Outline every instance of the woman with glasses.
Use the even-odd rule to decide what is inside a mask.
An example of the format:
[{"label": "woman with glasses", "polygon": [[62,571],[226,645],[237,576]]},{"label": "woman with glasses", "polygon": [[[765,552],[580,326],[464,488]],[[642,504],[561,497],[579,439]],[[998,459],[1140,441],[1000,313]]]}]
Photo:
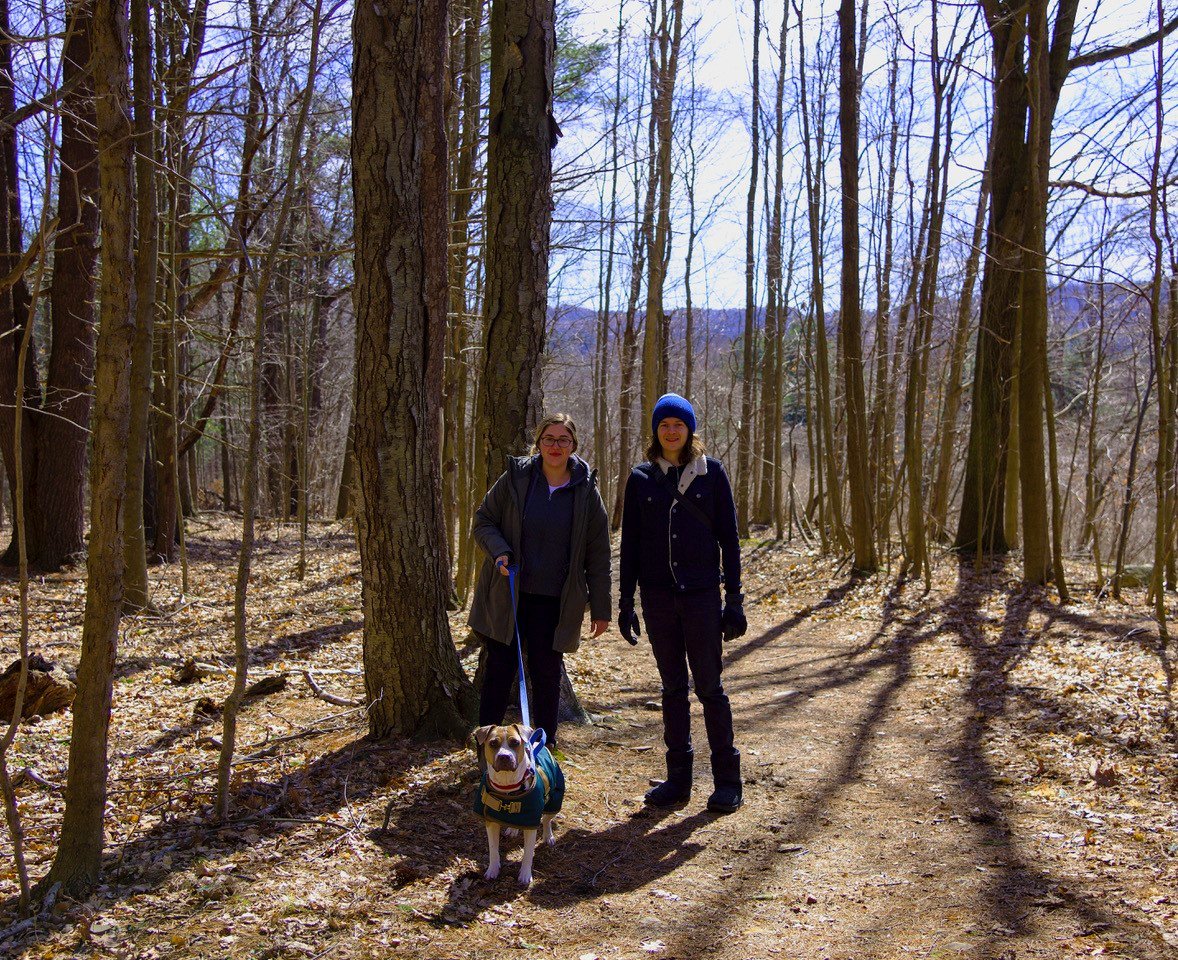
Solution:
[{"label": "woman with glasses", "polygon": [[[486,652],[478,725],[502,724],[517,671],[514,623],[518,620],[532,691],[533,724],[545,731],[550,747],[555,747],[563,655],[578,649],[586,606],[590,609],[592,639],[602,635],[609,625],[611,600],[610,548],[607,515],[597,484],[597,474],[578,456],[576,424],[565,414],[552,414],[539,422],[532,456],[508,458],[507,468],[485,496],[474,517],[473,536],[485,554],[469,616],[469,625],[483,639]],[[514,616],[508,578],[510,565],[517,569],[515,588],[519,604]]]}]

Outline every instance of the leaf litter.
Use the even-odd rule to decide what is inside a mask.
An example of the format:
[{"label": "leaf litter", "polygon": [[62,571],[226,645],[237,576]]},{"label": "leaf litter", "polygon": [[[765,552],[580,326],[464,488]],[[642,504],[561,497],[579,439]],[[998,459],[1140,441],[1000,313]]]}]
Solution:
[{"label": "leaf litter", "polygon": [[[632,650],[613,631],[568,659],[569,673],[592,723],[561,728],[570,786],[555,848],[538,850],[532,887],[515,885],[520,841],[505,842],[502,878],[486,883],[484,832],[470,810],[474,757],[456,744],[366,740],[363,700],[359,566],[350,532],[336,524],[313,524],[306,581],[296,581],[294,527],[263,523],[250,596],[251,681],[269,681],[241,715],[232,823],[217,825],[212,808],[219,719],[198,704],[220,705],[230,686],[235,520],[208,514],[190,539],[192,595],[180,597],[178,567],[152,570],[157,614],[123,620],[113,710],[106,866],[102,886],[84,902],[67,901],[11,938],[0,932],[0,951],[18,956],[171,957],[498,957],[534,952],[560,957],[627,957],[1178,956],[1178,754],[1172,701],[1173,649],[1162,648],[1137,592],[1128,605],[1095,598],[1082,565],[1068,567],[1079,601],[1061,608],[999,566],[980,574],[940,561],[929,593],[879,576],[850,582],[835,564],[804,551],[765,542],[746,547],[749,635],[728,645],[725,679],[744,756],[745,806],[729,818],[707,815],[706,737],[696,704],[697,790],[682,810],[650,811],[640,797],[662,762],[657,676],[646,644]],[[70,721],[68,710],[22,725],[11,759],[34,878],[48,871],[61,818]],[[31,648],[72,670],[76,663],[85,585],[77,570],[34,583]],[[0,861],[1,930],[11,929],[15,874]],[[15,583],[0,583],[3,635],[15,636]],[[471,675],[478,658],[458,611],[451,625]]]}]

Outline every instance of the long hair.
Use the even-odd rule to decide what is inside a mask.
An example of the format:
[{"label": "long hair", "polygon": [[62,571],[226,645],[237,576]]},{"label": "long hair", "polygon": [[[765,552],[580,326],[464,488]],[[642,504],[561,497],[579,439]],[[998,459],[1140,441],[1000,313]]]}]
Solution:
[{"label": "long hair", "polygon": [[538,454],[540,450],[540,440],[547,428],[554,425],[559,425],[565,427],[571,436],[573,441],[571,452],[576,452],[579,446],[579,440],[576,425],[569,415],[562,413],[555,413],[544,417],[537,426],[534,436],[532,454]]},{"label": "long hair", "polygon": [[[679,454],[679,466],[683,466],[706,454],[705,445],[696,433],[690,432],[684,445]],[[652,463],[656,462],[662,455],[662,448],[656,432],[646,450],[646,457]]]}]

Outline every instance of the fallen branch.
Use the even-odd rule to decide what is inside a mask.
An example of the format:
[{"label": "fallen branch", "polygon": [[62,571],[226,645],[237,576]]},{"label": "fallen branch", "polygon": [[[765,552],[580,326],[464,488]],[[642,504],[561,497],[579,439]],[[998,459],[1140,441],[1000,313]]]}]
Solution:
[{"label": "fallen branch", "polygon": [[21,770],[17,772],[13,778],[13,786],[17,786],[21,784],[26,780],[46,789],[60,791],[64,789],[63,785],[49,780],[43,777],[31,768],[26,766]]},{"label": "fallen branch", "polygon": [[310,669],[303,671],[303,675],[312,691],[315,696],[333,705],[344,707],[355,707],[360,706],[360,701],[350,699],[331,694],[322,689],[316,682]]}]

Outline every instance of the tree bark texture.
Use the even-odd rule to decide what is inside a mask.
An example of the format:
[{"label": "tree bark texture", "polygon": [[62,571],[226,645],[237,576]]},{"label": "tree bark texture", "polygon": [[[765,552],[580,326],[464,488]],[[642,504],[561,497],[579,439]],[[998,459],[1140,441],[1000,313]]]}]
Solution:
[{"label": "tree bark texture", "polygon": [[554,0],[493,0],[491,8],[490,127],[487,152],[486,235],[486,288],[484,330],[484,371],[481,384],[482,410],[486,428],[485,479],[498,476],[508,455],[519,455],[531,447],[529,432],[540,404],[540,366],[546,330],[549,242],[552,208],[551,152],[560,133],[552,113],[555,46]]},{"label": "tree bark texture", "polygon": [[651,28],[649,42],[649,57],[651,80],[651,124],[654,146],[651,157],[651,191],[656,197],[653,228],[649,238],[647,297],[643,347],[642,423],[649,423],[657,397],[666,392],[668,376],[665,345],[668,334],[668,321],[662,301],[671,249],[672,236],[670,211],[672,187],[672,118],[677,69],[682,32],[682,0],[651,0]]},{"label": "tree bark texture", "polygon": [[155,172],[152,161],[156,156],[152,100],[153,93],[151,28],[147,0],[130,0],[133,41],[133,74],[137,224],[135,274],[137,318],[132,360],[131,413],[128,441],[124,547],[125,569],[124,605],[129,610],[145,609],[150,602],[146,563],[146,538],[143,504],[152,368],[152,352],[159,243],[156,216]]},{"label": "tree bark texture", "polygon": [[[0,449],[7,474],[9,495],[14,496],[18,486],[14,472],[16,423],[14,414],[21,343],[29,315],[31,297],[27,282],[22,276],[12,286],[0,291]],[[5,276],[17,267],[24,251],[20,194],[20,177],[17,156],[17,127],[0,124],[0,190],[0,270]],[[8,0],[0,0],[0,111],[7,115],[15,111],[15,93],[13,85],[13,65]],[[25,361],[24,408],[22,415],[22,437],[33,437],[31,408],[35,410],[41,402],[37,388],[35,345],[30,339]],[[34,457],[27,455],[36,445],[27,441],[22,445],[28,448],[22,458],[23,487],[27,503],[33,479]],[[13,542],[3,557],[6,563],[17,563],[16,536],[17,512],[13,503]]]},{"label": "tree bark texture", "polygon": [[932,535],[938,539],[946,539],[947,520],[950,485],[954,455],[957,451],[958,417],[963,389],[962,380],[970,325],[973,291],[980,262],[980,253],[989,195],[989,168],[983,172],[973,230],[970,251],[967,258],[961,291],[958,299],[956,323],[949,361],[948,381],[939,424],[938,464],[931,497],[930,524]]},{"label": "tree bark texture", "polygon": [[84,553],[84,502],[90,421],[90,396],[94,359],[94,301],[98,219],[97,197],[99,174],[94,130],[95,112],[93,80],[86,75],[90,65],[92,0],[78,0],[71,7],[62,71],[62,83],[78,83],[63,103],[58,191],[58,227],[54,247],[54,268],[49,297],[52,333],[42,416],[37,418],[33,556],[42,567],[53,568]]},{"label": "tree bark texture", "polygon": [[753,29],[751,125],[751,159],[749,169],[749,187],[746,206],[745,259],[745,289],[746,297],[742,349],[741,412],[737,435],[737,473],[736,502],[740,535],[747,536],[752,495],[753,415],[754,342],[756,322],[755,245],[757,180],[758,176],[760,131],[759,108],[759,55],[761,8],[760,0],[753,0]]},{"label": "tree bark texture", "polygon": [[96,352],[93,450],[91,468],[91,519],[86,601],[73,716],[64,813],[58,850],[48,878],[73,896],[89,889],[98,880],[103,842],[103,823],[107,786],[107,749],[117,634],[123,596],[123,517],[129,425],[131,356],[136,324],[133,247],[135,204],[128,37],[125,0],[95,0],[92,37],[104,257],[99,282],[100,322]]},{"label": "tree bark texture", "polygon": [[1004,530],[1007,440],[1010,430],[1010,394],[1014,343],[1021,285],[1023,222],[1027,183],[1026,126],[1028,103],[1023,51],[1026,40],[1025,17],[986,13],[993,42],[994,83],[990,162],[991,198],[981,299],[981,315],[977,342],[965,482],[955,545],[966,552],[1003,553],[1008,547]]},{"label": "tree bark texture", "polygon": [[855,570],[873,572],[878,565],[875,550],[871,484],[868,466],[868,432],[863,367],[859,265],[859,151],[858,114],[859,80],[856,55],[856,13],[854,0],[841,0],[838,13],[840,58],[839,89],[840,164],[842,184],[842,233],[843,247],[841,269],[840,326],[847,424],[847,471]]},{"label": "tree bark texture", "polygon": [[359,492],[358,533],[363,582],[365,680],[372,735],[467,733],[475,704],[451,639],[446,611],[450,576],[441,502],[440,425],[447,300],[447,149],[444,108],[448,23],[446,0],[393,0],[382,5],[357,4],[354,14],[353,127],[352,150],[356,240],[354,302],[357,326],[357,354],[355,448]]}]

